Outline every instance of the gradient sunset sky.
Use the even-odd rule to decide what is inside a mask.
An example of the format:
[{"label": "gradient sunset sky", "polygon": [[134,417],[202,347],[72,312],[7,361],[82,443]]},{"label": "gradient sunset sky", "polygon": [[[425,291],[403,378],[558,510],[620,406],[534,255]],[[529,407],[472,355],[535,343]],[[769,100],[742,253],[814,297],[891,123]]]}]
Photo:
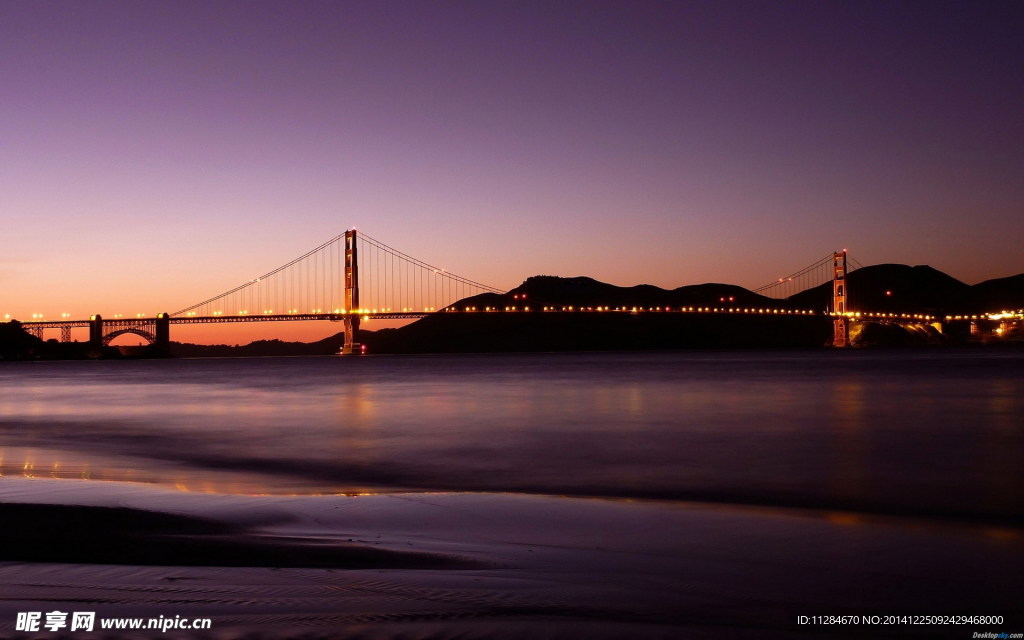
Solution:
[{"label": "gradient sunset sky", "polygon": [[[533,274],[586,275],[619,285],[648,283],[668,288],[711,281],[756,287],[845,247],[861,263],[929,264],[969,283],[1024,272],[1024,2],[560,1],[408,1],[358,2],[0,2],[0,313],[19,317],[174,311],[262,274],[353,226],[408,254],[482,282],[509,289]],[[257,337],[318,338],[340,330],[324,323],[279,323],[253,336],[253,327],[175,328],[173,339],[238,342]]]}]

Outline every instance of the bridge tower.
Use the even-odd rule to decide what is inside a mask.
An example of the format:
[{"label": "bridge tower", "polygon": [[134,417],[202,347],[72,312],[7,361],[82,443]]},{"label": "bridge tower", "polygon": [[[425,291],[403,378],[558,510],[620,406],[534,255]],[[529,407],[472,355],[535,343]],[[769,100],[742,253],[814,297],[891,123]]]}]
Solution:
[{"label": "bridge tower", "polygon": [[344,303],[345,307],[344,326],[345,335],[342,354],[357,354],[361,352],[361,346],[356,341],[360,318],[358,313],[359,307],[357,238],[356,229],[345,231]]},{"label": "bridge tower", "polygon": [[849,347],[848,338],[849,319],[846,315],[847,309],[847,289],[846,284],[847,262],[847,253],[845,249],[841,252],[834,252],[833,257],[833,320],[834,326],[833,347]]}]

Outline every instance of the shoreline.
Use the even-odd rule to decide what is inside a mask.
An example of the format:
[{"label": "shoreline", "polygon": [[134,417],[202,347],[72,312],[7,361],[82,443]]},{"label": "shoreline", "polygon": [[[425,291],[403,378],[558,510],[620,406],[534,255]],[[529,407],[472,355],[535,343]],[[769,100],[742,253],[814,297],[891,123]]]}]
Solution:
[{"label": "shoreline", "polygon": [[[797,352],[903,352],[1013,350],[1024,348],[1024,340],[1001,339],[984,341],[980,340],[961,343],[934,343],[879,345],[853,345],[845,347],[819,346],[780,346],[776,345],[754,346],[745,345],[729,346],[717,345],[682,347],[616,348],[576,348],[529,350],[509,349],[505,350],[463,351],[456,350],[444,351],[413,350],[407,351],[368,352],[356,354],[342,354],[338,351],[311,353],[245,353],[247,345],[233,346],[184,343],[187,347],[213,350],[210,354],[175,355],[143,355],[122,354],[118,356],[98,357],[43,357],[0,359],[0,363],[84,361],[192,360],[207,359],[292,358],[339,356],[352,357],[381,356],[515,355],[604,353],[611,354],[634,353],[706,353],[718,351],[730,353],[740,352],[763,353],[776,351]],[[314,343],[293,343],[300,345],[309,345]],[[142,347],[130,347],[130,349],[146,349]]]}]

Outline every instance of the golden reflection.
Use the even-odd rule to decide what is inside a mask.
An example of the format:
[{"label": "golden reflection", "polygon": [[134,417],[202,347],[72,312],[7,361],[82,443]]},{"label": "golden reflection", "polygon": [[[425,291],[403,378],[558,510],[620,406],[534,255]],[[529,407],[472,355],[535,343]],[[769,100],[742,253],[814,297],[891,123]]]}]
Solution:
[{"label": "golden reflection", "polygon": [[1014,529],[1001,527],[987,527],[983,529],[983,534],[987,537],[997,540],[1004,541],[1016,541],[1022,537],[1022,532]]},{"label": "golden reflection", "polygon": [[866,399],[864,384],[856,379],[840,381],[833,383],[829,422],[832,426],[833,444],[831,448],[833,463],[829,467],[830,471],[829,484],[837,497],[846,498],[858,498],[868,492],[865,462],[869,458],[868,444],[865,439],[864,428]]},{"label": "golden reflection", "polygon": [[148,460],[144,469],[97,459],[80,458],[68,452],[5,447],[0,447],[0,476],[47,480],[49,479],[97,482],[117,482],[161,486],[183,492],[200,492],[210,494],[289,496],[340,495],[362,495],[380,493],[366,486],[335,485],[309,486],[306,482],[290,485],[278,478],[257,473],[240,474],[236,472],[209,470],[196,470],[186,477],[181,476],[181,469],[155,466]]},{"label": "golden reflection", "polygon": [[376,416],[377,410],[376,402],[373,396],[374,387],[366,383],[353,383],[341,386],[337,398],[337,402],[339,413],[344,419],[344,424],[349,425],[368,426]]},{"label": "golden reflection", "polygon": [[864,329],[864,323],[855,322],[850,324],[848,331],[848,339],[852,342],[856,342],[859,340],[860,336]]},{"label": "golden reflection", "polygon": [[640,385],[631,385],[627,391],[627,399],[629,412],[635,415],[639,415],[643,413],[645,409],[643,391]]},{"label": "golden reflection", "polygon": [[609,414],[617,410],[619,406],[616,387],[608,385],[603,385],[594,389],[593,403],[598,412],[605,415]]},{"label": "golden reflection", "polygon": [[991,500],[996,504],[1019,504],[1024,498],[1020,483],[1014,480],[1020,475],[1019,467],[1024,451],[1020,438],[1016,436],[1020,423],[1020,415],[1023,409],[1021,399],[1021,385],[1018,381],[1006,378],[992,380],[987,390],[989,426],[978,435],[982,438],[984,464],[982,468],[984,485]]},{"label": "golden reflection", "polygon": [[826,520],[831,523],[841,525],[856,525],[865,523],[864,518],[858,514],[849,512],[829,512],[825,514]]},{"label": "golden reflection", "polygon": [[374,432],[373,427],[377,418],[378,401],[375,397],[375,386],[367,383],[353,383],[340,387],[336,398],[337,416],[337,437],[335,446],[338,458],[343,457],[358,463],[367,464],[371,461]]},{"label": "golden reflection", "polygon": [[1021,386],[1018,381],[1007,379],[998,379],[993,381],[989,389],[989,395],[990,415],[997,419],[993,422],[1001,429],[1008,427],[1015,427],[1017,423],[1014,418],[1019,419],[1019,412],[1021,408],[1018,400],[1021,396]]}]

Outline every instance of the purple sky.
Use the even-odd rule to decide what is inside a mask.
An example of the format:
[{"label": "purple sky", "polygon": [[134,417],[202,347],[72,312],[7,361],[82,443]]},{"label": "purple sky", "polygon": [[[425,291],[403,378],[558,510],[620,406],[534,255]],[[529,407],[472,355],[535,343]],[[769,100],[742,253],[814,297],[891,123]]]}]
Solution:
[{"label": "purple sky", "polygon": [[532,274],[588,275],[623,286],[644,282],[667,287],[718,280],[753,287],[797,270],[836,249],[846,248],[862,263],[931,264],[969,283],[1024,272],[1024,45],[1024,5],[1019,2],[598,2],[416,2],[0,2],[0,211],[5,249],[0,257],[0,313],[20,317],[173,311],[268,271],[353,225],[409,254],[480,281],[509,289]]}]

